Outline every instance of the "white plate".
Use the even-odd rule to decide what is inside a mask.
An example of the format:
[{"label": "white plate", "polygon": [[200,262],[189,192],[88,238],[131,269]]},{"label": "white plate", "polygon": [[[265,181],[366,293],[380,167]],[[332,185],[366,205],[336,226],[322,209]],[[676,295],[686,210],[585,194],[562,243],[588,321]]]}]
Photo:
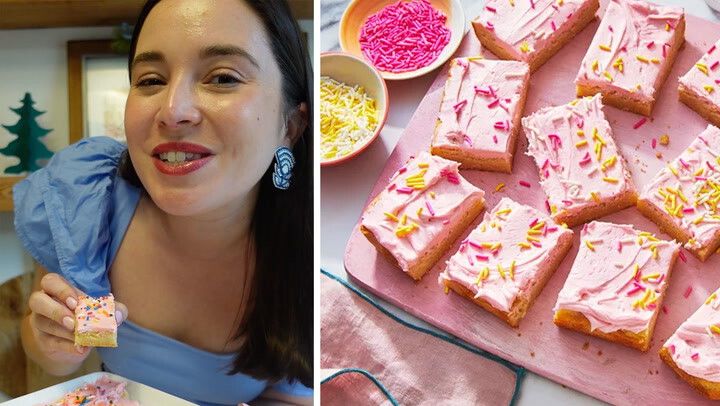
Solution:
[{"label": "white plate", "polygon": [[0,404],[3,406],[32,406],[44,403],[50,403],[62,398],[65,394],[74,390],[85,384],[94,382],[103,375],[106,375],[113,380],[127,382],[126,389],[131,400],[139,402],[141,406],[154,405],[172,406],[179,405],[194,405],[194,404],[146,385],[130,380],[114,374],[103,372],[95,372],[34,392]]}]

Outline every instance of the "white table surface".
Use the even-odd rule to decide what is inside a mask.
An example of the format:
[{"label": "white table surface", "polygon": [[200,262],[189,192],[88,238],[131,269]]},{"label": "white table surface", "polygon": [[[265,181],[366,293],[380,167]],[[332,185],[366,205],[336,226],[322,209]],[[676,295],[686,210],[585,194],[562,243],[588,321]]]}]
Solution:
[{"label": "white table surface", "polygon": [[[322,268],[334,274],[346,277],[343,262],[344,250],[351,232],[359,217],[365,201],[402,132],[436,75],[436,71],[419,78],[405,81],[388,81],[390,104],[388,118],[379,138],[359,156],[338,166],[321,169],[321,262]],[[518,405],[539,405],[543,404],[564,405],[600,405],[604,403],[528,371],[522,385]],[[349,0],[321,0],[321,21],[320,51],[339,51],[338,32],[338,22]],[[686,12],[712,21],[720,21],[717,14],[708,7],[703,0],[655,0],[657,4],[678,5],[685,7]],[[478,15],[485,2],[474,0],[459,0],[463,5],[468,22]],[[386,307],[402,318],[427,328],[436,329],[383,301],[378,300]]]}]

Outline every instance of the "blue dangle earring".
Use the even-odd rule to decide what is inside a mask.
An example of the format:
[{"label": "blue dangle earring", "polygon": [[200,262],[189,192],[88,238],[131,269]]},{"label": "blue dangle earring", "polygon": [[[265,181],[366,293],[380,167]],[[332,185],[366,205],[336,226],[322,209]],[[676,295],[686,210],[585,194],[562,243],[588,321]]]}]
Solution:
[{"label": "blue dangle earring", "polygon": [[273,183],[276,188],[283,190],[287,190],[290,185],[290,179],[292,175],[292,171],[295,161],[291,150],[287,147],[281,146],[276,149],[275,154],[275,160],[274,169],[272,177]]}]

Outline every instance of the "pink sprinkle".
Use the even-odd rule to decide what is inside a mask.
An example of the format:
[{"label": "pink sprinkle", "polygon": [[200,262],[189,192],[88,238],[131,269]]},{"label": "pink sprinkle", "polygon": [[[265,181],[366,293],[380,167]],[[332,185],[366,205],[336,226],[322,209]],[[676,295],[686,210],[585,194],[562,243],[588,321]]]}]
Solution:
[{"label": "pink sprinkle", "polygon": [[550,201],[546,199],[545,203],[546,209],[548,213],[551,213],[551,207],[549,202]]},{"label": "pink sprinkle", "polygon": [[550,162],[548,161],[550,160],[546,158],[542,166],[543,171],[544,170],[547,169],[547,165],[548,166]]},{"label": "pink sprinkle", "polygon": [[647,45],[647,49],[649,49],[653,48],[655,44],[654,41],[650,41]]},{"label": "pink sprinkle", "polygon": [[666,47],[671,47],[671,45],[667,43],[664,43],[662,49],[662,53],[663,57],[666,57],[667,55]]},{"label": "pink sprinkle", "polygon": [[471,148],[473,145],[472,141],[467,134],[464,134],[464,140]]},{"label": "pink sprinkle", "polygon": [[445,225],[449,224],[450,220],[448,219],[445,220],[441,223],[444,225]]},{"label": "pink sprinkle", "polygon": [[613,30],[612,26],[609,25],[608,28],[610,32],[613,32]]},{"label": "pink sprinkle", "polygon": [[492,31],[493,29],[494,31],[494,25],[490,22],[488,21],[486,25],[486,28]]},{"label": "pink sprinkle", "polygon": [[535,5],[534,0],[530,0],[531,7],[534,9],[535,9]]},{"label": "pink sprinkle", "polygon": [[654,137],[651,142],[651,145],[653,149],[655,149],[657,144],[657,141]]},{"label": "pink sprinkle", "polygon": [[647,308],[651,310],[653,310],[658,306],[654,303],[652,303],[648,305]]},{"label": "pink sprinkle", "polygon": [[394,189],[395,189],[396,185],[395,183],[391,183],[393,184],[389,185],[388,190],[391,191]]},{"label": "pink sprinkle", "polygon": [[572,18],[573,14],[574,13],[570,13],[567,18],[569,20]]},{"label": "pink sprinkle", "polygon": [[623,252],[622,251],[622,242],[620,241],[618,241],[617,248],[619,253]]},{"label": "pink sprinkle", "polygon": [[679,158],[679,162],[687,169],[691,168],[690,167],[690,165],[685,161],[681,158]]},{"label": "pink sprinkle", "polygon": [[694,213],[695,209],[692,207],[688,207],[683,209],[683,213]]},{"label": "pink sprinkle", "polygon": [[483,95],[484,96],[490,96],[492,95],[492,91],[488,89],[489,90],[483,89],[481,88],[476,85],[474,85],[474,90],[476,94],[478,93]]},{"label": "pink sprinkle", "polygon": [[699,358],[699,353],[695,352],[697,353],[694,353],[691,357],[691,358],[693,361],[697,361]]},{"label": "pink sprinkle", "polygon": [[637,130],[639,128],[646,123],[647,119],[648,118],[643,117],[637,122],[633,125],[633,129]]},{"label": "pink sprinkle", "polygon": [[545,170],[544,175],[545,178],[548,178],[549,176],[549,170]]},{"label": "pink sprinkle", "polygon": [[396,190],[398,193],[407,194],[411,194],[413,191],[413,189],[409,187],[404,187],[400,188],[396,188],[398,189]]},{"label": "pink sprinkle", "polygon": [[695,179],[697,181],[707,181],[708,178],[703,176],[696,176]]},{"label": "pink sprinkle", "polygon": [[554,226],[552,227],[546,227],[546,231],[549,232],[554,232],[558,230],[558,227]]},{"label": "pink sprinkle", "polygon": [[557,27],[556,29],[556,25],[554,21],[551,21],[551,27],[553,31],[556,31]]},{"label": "pink sprinkle", "polygon": [[708,54],[712,54],[712,53],[716,48],[716,46],[714,45],[708,50]]},{"label": "pink sprinkle", "polygon": [[711,165],[709,161],[706,161],[706,163],[710,170],[711,169],[712,171],[716,171],[716,170],[713,165]]},{"label": "pink sprinkle", "polygon": [[561,147],[562,147],[562,143],[560,137],[556,134],[549,134],[548,137],[551,141],[553,144],[555,150],[556,148],[556,150]]},{"label": "pink sprinkle", "polygon": [[500,102],[500,100],[496,98],[494,101],[487,105],[487,108],[493,108],[497,106]]},{"label": "pink sprinkle", "polygon": [[530,229],[531,228],[538,224],[539,220],[538,218],[534,218],[534,219],[529,225]]},{"label": "pink sprinkle", "polygon": [[467,243],[468,244],[473,247],[479,250],[483,250],[485,248],[480,245],[470,240],[468,240]]},{"label": "pink sprinkle", "polygon": [[498,129],[509,130],[509,122],[507,119],[505,122],[499,121],[494,123],[494,128]]},{"label": "pink sprinkle", "polygon": [[491,12],[495,13],[496,11],[496,9],[495,8],[490,6],[486,6],[486,9]]},{"label": "pink sprinkle", "polygon": [[460,181],[457,174],[449,170],[445,169],[444,168],[441,172],[441,176],[443,176],[447,178],[451,183],[455,184],[459,184],[461,182]]},{"label": "pink sprinkle", "polygon": [[484,261],[488,261],[489,259],[489,257],[485,255],[478,255],[480,254],[476,255],[476,258],[479,260]]},{"label": "pink sprinkle", "polygon": [[495,135],[493,135],[493,140],[496,145],[498,142],[497,136]]},{"label": "pink sprinkle", "polygon": [[710,67],[711,70],[715,70],[719,65],[720,67],[720,61],[717,61],[713,63]]},{"label": "pink sprinkle", "polygon": [[680,250],[678,255],[681,260],[686,263],[687,261],[687,260],[682,250]]},{"label": "pink sprinkle", "polygon": [[668,348],[671,354],[674,355],[675,353],[675,346],[671,344]]},{"label": "pink sprinkle", "polygon": [[661,284],[665,277],[665,274],[663,274],[659,277],[661,278],[658,278],[656,282],[658,285]]},{"label": "pink sprinkle", "polygon": [[572,201],[568,200],[562,200],[562,201],[566,206],[570,206],[574,203]]},{"label": "pink sprinkle", "polygon": [[584,165],[589,163],[591,162],[591,158],[589,153],[586,153],[586,154],[583,158],[579,163],[580,165]]},{"label": "pink sprinkle", "polygon": [[529,182],[522,180],[520,180],[519,183],[522,186],[529,188],[531,187],[531,184]]},{"label": "pink sprinkle", "polygon": [[426,206],[431,215],[431,216],[435,216],[435,212],[432,207],[429,201],[426,200],[425,203]]},{"label": "pink sprinkle", "polygon": [[462,100],[454,105],[453,108],[456,114],[456,117],[459,116],[463,108],[467,103],[467,100]]},{"label": "pink sprinkle", "polygon": [[411,71],[424,67],[434,62],[449,42],[452,33],[446,26],[447,16],[437,10],[426,0],[413,0],[408,2],[397,2],[387,6],[367,19],[362,27],[359,38],[360,48],[365,58],[382,71],[397,73]]},{"label": "pink sprinkle", "polygon": [[407,168],[404,166],[402,167],[398,170],[399,175],[400,174],[401,174],[405,172],[406,170],[407,172]]},{"label": "pink sprinkle", "polygon": [[584,119],[582,117],[578,117],[577,120],[577,124],[578,128],[583,128],[584,126]]},{"label": "pink sprinkle", "polygon": [[635,284],[639,286],[637,282],[639,282],[641,278],[642,274],[642,272],[643,271],[639,270],[638,271],[635,275],[634,279],[636,282]]},{"label": "pink sprinkle", "polygon": [[[661,309],[664,314],[668,314],[668,310],[666,306],[664,305],[662,305]],[[673,349],[674,351],[674,346]]]},{"label": "pink sprinkle", "polygon": [[541,243],[540,243],[536,241],[531,241],[531,244],[536,247],[542,247]]},{"label": "pink sprinkle", "polygon": [[675,27],[670,21],[666,21],[667,25],[672,29],[675,29]]},{"label": "pink sprinkle", "polygon": [[690,295],[692,291],[692,287],[690,286],[689,285],[685,292],[683,296],[687,299]]}]

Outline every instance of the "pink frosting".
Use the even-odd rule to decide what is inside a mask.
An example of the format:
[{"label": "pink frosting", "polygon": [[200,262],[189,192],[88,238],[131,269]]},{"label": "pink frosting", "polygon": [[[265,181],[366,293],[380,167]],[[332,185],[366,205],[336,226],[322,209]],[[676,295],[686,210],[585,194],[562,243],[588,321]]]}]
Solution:
[{"label": "pink frosting", "polygon": [[[423,150],[392,176],[389,186],[385,188],[363,214],[361,224],[372,232],[379,243],[383,246],[396,258],[401,269],[406,272],[413,266],[421,254],[448,234],[449,227],[461,219],[475,202],[483,199],[485,193],[458,174],[459,163],[431,155]],[[424,183],[416,188],[408,187],[408,180],[423,172]],[[406,215],[405,225],[401,224]]]},{"label": "pink frosting", "polygon": [[720,229],[720,211],[718,205],[720,201],[720,129],[709,124],[706,129],[696,138],[682,154],[667,167],[661,170],[646,187],[640,198],[648,200],[670,216],[672,221],[691,235],[691,239],[686,243],[684,247],[695,249],[707,246],[714,240],[714,236]]},{"label": "pink frosting", "polygon": [[656,90],[661,86],[659,74],[666,64],[676,27],[684,14],[684,10],[679,7],[658,6],[644,1],[634,0],[610,0],[604,16],[580,67],[576,80],[577,84],[596,85],[609,90],[621,90],[633,92],[642,99],[653,98]]},{"label": "pink frosting", "polygon": [[665,343],[663,347],[668,349],[674,362],[681,369],[690,375],[713,382],[720,382],[720,330],[712,327],[720,328],[720,289],[712,294],[700,307],[697,311],[690,316]]},{"label": "pink frosting", "polygon": [[76,406],[80,405],[89,406],[104,406],[108,405],[125,406],[139,406],[138,402],[124,398],[126,383],[112,380],[107,376],[103,374],[96,382],[87,384],[75,390],[64,395],[62,399],[57,400],[56,402],[45,404],[47,406]]},{"label": "pink frosting", "polygon": [[75,311],[77,324],[76,331],[80,333],[95,331],[114,332],[117,330],[117,323],[115,317],[115,304],[113,294],[108,294],[110,295],[97,298],[93,298],[88,296],[83,296],[79,297],[79,301]]},{"label": "pink frosting", "polygon": [[600,94],[592,97],[579,99],[567,105],[545,108],[522,120],[528,140],[528,155],[533,157],[540,170],[540,182],[548,198],[548,202],[553,214],[558,214],[564,211],[573,213],[598,204],[596,200],[606,199],[634,189],[624,158],[620,155],[612,136],[612,130],[604,115]]},{"label": "pink frosting", "polygon": [[585,6],[589,6],[593,0],[489,0],[480,15],[475,19],[474,23],[483,25],[495,34],[506,46],[506,50],[514,55],[517,60],[529,61],[537,51],[546,47],[549,42],[569,28],[573,20],[573,16],[577,17],[581,14],[577,11]]},{"label": "pink frosting", "polygon": [[720,87],[718,86],[720,82],[720,48],[720,40],[708,49],[708,50],[688,72],[679,79],[679,83],[690,89],[700,96],[714,104],[720,107]]},{"label": "pink frosting", "polygon": [[438,118],[440,122],[432,145],[442,147],[459,147],[478,157],[500,157],[508,152],[513,119],[516,115],[523,87],[527,84],[529,77],[529,66],[524,62],[488,60],[477,58],[456,58],[451,65]]},{"label": "pink frosting", "polygon": [[[503,198],[490,213],[485,213],[483,221],[462,243],[458,252],[449,259],[446,270],[439,277],[440,284],[445,280],[457,281],[475,294],[475,298],[483,299],[499,310],[508,312],[517,297],[531,287],[531,282],[541,278],[540,272],[552,255],[554,249],[563,235],[572,234],[571,230],[561,227],[534,208],[517,203],[508,198]],[[500,243],[496,250],[490,245]],[[483,278],[483,273],[487,267],[487,277]],[[503,274],[498,269],[500,264]]]},{"label": "pink frosting", "polygon": [[568,310],[582,313],[590,321],[591,329],[609,333],[619,330],[625,330],[637,333],[647,329],[653,316],[659,309],[661,299],[667,286],[667,278],[674,256],[680,247],[676,242],[659,240],[649,233],[638,232],[630,225],[621,225],[594,221],[585,225],[582,230],[579,250],[569,275],[559,295],[554,310]]}]

